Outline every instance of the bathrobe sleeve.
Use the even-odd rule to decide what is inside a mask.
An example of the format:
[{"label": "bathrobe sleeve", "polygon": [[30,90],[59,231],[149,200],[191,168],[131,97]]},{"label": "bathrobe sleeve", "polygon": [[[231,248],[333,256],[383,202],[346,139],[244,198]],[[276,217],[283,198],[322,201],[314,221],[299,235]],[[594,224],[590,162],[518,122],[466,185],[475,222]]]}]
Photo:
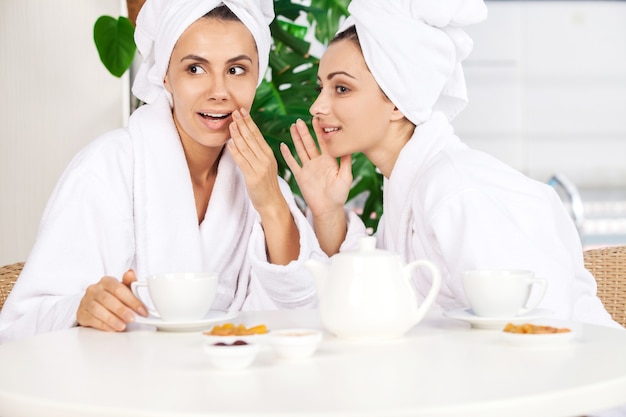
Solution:
[{"label": "bathrobe sleeve", "polygon": [[368,236],[368,233],[364,223],[354,210],[346,208],[346,213],[347,227],[346,236],[340,247],[340,252],[355,251],[359,249],[358,243],[360,238]]},{"label": "bathrobe sleeve", "polygon": [[250,310],[254,309],[258,310],[263,309],[312,308],[317,306],[316,289],[312,274],[304,266],[305,261],[310,259],[327,260],[326,256],[321,249],[312,228],[297,204],[287,184],[283,179],[279,177],[279,184],[282,192],[288,204],[300,236],[300,252],[298,258],[287,265],[278,265],[272,264],[267,260],[265,237],[260,221],[256,221],[253,228],[249,246],[249,256],[251,264],[251,282],[248,296],[244,305],[244,309]]},{"label": "bathrobe sleeve", "polygon": [[45,208],[36,240],[23,270],[0,315],[0,342],[47,331],[66,328],[76,325],[76,315],[79,303],[87,287],[106,275],[120,279],[124,271],[131,266],[134,250],[134,239],[132,209],[132,152],[125,129],[109,133],[90,144],[75,157],[60,178]]},{"label": "bathrobe sleeve", "polygon": [[[358,243],[360,238],[369,236],[365,225],[353,208],[349,207],[344,207],[344,211],[346,222],[346,235],[339,248],[339,252],[354,251],[358,250]],[[309,209],[307,212],[307,219],[311,227],[314,228],[314,224],[313,217]]]}]

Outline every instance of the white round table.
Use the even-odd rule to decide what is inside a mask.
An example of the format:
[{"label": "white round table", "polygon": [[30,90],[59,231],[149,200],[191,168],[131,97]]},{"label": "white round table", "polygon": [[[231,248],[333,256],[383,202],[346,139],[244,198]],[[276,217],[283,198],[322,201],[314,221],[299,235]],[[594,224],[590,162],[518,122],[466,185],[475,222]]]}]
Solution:
[{"label": "white round table", "polygon": [[[214,370],[203,353],[201,332],[168,333],[137,325],[123,333],[108,333],[86,328],[76,328],[44,334],[0,346],[0,417],[22,417],[212,416],[262,417],[266,416],[349,417],[435,416],[466,417],[565,416],[580,415],[626,403],[626,331],[597,326],[562,323],[575,329],[577,337],[572,343],[558,347],[520,347],[504,343],[498,331],[470,329],[465,322],[430,315],[401,339],[371,343],[345,342],[327,334],[316,355],[306,360],[286,360],[277,358],[269,345],[264,346],[251,367],[237,371]],[[230,321],[252,325],[264,323],[271,329],[294,327],[321,328],[317,310],[300,311],[244,312]]]}]

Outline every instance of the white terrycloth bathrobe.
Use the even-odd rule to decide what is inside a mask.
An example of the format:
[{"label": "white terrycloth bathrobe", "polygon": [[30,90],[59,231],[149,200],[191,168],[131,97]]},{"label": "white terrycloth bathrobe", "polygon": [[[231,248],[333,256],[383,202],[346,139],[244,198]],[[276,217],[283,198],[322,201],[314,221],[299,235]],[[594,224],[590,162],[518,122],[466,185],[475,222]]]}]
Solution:
[{"label": "white terrycloth bathrobe", "polygon": [[316,304],[314,284],[309,272],[302,267],[302,262],[320,252],[313,231],[296,205],[287,185],[280,179],[281,188],[300,232],[300,258],[286,266],[271,265],[266,258],[264,233],[258,215],[248,198],[243,177],[226,149],[220,161],[214,190],[203,222],[198,227],[195,203],[188,168],[167,100],[164,95],[157,103],[142,106],[131,116],[129,127],[107,133],[89,145],[76,156],[60,179],[45,210],[36,242],[23,271],[0,315],[0,342],[46,331],[70,327],[76,324],[76,312],[87,287],[106,275],[120,278],[128,268],[134,268],[139,280],[151,273],[174,271],[216,271],[219,275],[218,293],[212,308],[230,310],[310,307]]},{"label": "white terrycloth bathrobe", "polygon": [[[352,0],[348,9],[351,14],[340,31],[354,25],[358,34],[365,61],[378,84],[389,98],[416,127],[413,136],[401,151],[389,178],[384,181],[383,213],[377,233],[378,246],[399,253],[405,262],[420,259],[432,260],[441,270],[443,282],[434,307],[445,310],[469,306],[462,287],[461,274],[463,270],[481,268],[527,268],[548,280],[548,290],[539,307],[554,311],[556,317],[620,327],[610,316],[596,296],[596,284],[593,277],[584,267],[582,248],[574,225],[554,190],[547,185],[530,179],[485,153],[470,149],[455,136],[450,122],[467,104],[467,94],[461,61],[470,54],[474,43],[461,27],[482,21],[488,15],[483,0],[390,0],[384,4],[375,0]],[[363,226],[351,214],[348,235],[340,250],[355,248],[355,238],[363,234]],[[430,277],[418,275],[415,281],[420,293],[425,296],[430,288]]]},{"label": "white terrycloth bathrobe", "polygon": [[[575,227],[558,196],[552,187],[529,178],[485,153],[471,149],[461,142],[442,113],[434,113],[430,120],[417,127],[412,138],[403,148],[390,177],[384,181],[384,211],[377,232],[379,246],[399,253],[406,262],[417,259],[430,259],[441,270],[443,281],[436,303],[443,311],[469,306],[462,287],[461,276],[463,270],[486,268],[510,268],[529,269],[548,280],[547,292],[539,307],[555,311],[555,317],[618,327],[596,296],[596,282],[584,266],[581,244]],[[425,297],[430,287],[430,276],[421,276],[415,282],[420,293]]]}]

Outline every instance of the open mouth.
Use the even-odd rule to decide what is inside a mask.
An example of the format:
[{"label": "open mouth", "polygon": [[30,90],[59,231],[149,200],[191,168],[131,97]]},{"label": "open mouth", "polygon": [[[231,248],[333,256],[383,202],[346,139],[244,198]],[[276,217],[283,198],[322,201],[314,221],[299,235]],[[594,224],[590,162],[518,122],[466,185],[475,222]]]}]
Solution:
[{"label": "open mouth", "polygon": [[207,120],[214,120],[216,121],[225,119],[229,117],[232,113],[205,113],[199,112],[200,116]]},{"label": "open mouth", "polygon": [[324,133],[331,133],[340,130],[339,128],[335,127],[326,127],[328,128],[323,128]]}]

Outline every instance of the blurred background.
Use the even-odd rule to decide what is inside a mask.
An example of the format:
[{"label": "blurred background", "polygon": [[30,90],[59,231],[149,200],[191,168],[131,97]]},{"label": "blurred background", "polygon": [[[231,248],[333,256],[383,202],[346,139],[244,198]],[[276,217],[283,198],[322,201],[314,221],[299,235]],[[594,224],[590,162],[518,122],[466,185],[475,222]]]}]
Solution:
[{"label": "blurred background", "polygon": [[610,245],[626,244],[626,1],[528,1],[487,1],[489,16],[486,21],[467,29],[474,41],[474,50],[464,66],[470,100],[468,107],[455,121],[456,131],[469,145],[489,152],[531,177],[554,185],[575,219],[585,248]]},{"label": "blurred background", "polygon": [[[626,1],[590,1],[488,0],[489,19],[468,29],[475,42],[474,51],[464,64],[471,103],[453,123],[458,135],[471,146],[490,153],[531,177],[555,186],[576,222],[585,248],[626,243]],[[130,109],[129,78],[127,74],[119,78],[112,76],[100,62],[93,40],[93,24],[102,15],[118,16],[125,13],[126,2],[118,0],[0,0],[0,265],[26,260],[35,238],[43,209],[62,171],[79,149],[102,133],[126,125]],[[314,45],[313,55],[324,49],[322,45]]]}]

